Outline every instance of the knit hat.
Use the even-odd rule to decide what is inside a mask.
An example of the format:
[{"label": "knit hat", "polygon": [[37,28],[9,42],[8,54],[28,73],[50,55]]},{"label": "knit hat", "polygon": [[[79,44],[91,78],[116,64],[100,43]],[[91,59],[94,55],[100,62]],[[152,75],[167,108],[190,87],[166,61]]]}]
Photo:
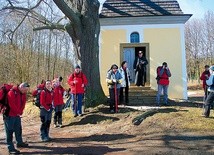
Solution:
[{"label": "knit hat", "polygon": [[77,65],[76,64],[75,69],[79,68],[80,70],[80,67],[81,66]]}]

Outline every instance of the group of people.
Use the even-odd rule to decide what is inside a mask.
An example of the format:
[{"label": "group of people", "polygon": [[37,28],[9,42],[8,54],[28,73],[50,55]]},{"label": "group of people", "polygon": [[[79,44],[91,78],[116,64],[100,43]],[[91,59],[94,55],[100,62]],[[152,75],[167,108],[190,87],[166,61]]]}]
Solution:
[{"label": "group of people", "polygon": [[[42,141],[47,142],[51,140],[49,133],[52,116],[52,112],[54,111],[54,127],[62,127],[62,110],[64,106],[64,102],[63,99],[66,93],[65,89],[62,87],[62,83],[63,77],[58,77],[53,80],[44,80],[36,87],[38,88],[31,93],[36,99],[34,103],[38,105],[40,112],[40,121],[41,119],[40,136]],[[4,123],[6,135],[6,141],[8,150],[10,154],[18,154],[21,152],[15,148],[13,142],[13,133],[15,133],[16,143],[16,148],[24,147],[28,147],[27,143],[23,142],[22,135],[21,116],[25,107],[26,103],[26,93],[28,92],[30,85],[26,82],[25,82],[11,88],[7,94],[8,104],[10,109],[8,114],[3,116]],[[68,78],[68,83],[70,87],[70,94],[73,101],[73,109],[74,117],[78,116],[82,116],[82,100],[85,89],[88,82],[86,77],[84,73],[82,73],[80,66],[76,64],[74,72]]]},{"label": "group of people", "polygon": [[210,110],[214,100],[214,64],[213,66],[205,65],[205,69],[203,73],[201,74],[200,78],[203,82],[202,84],[204,91],[204,108],[203,113],[202,115],[207,118],[208,117],[210,116]]},{"label": "group of people", "polygon": [[[115,64],[113,64],[107,73],[106,80],[107,84],[108,84],[110,100],[109,101],[110,108],[110,112],[117,112],[118,108],[117,107],[119,103],[123,103],[127,104],[129,102],[128,95],[130,83],[130,72],[127,66],[127,61],[123,61],[120,68]],[[157,94],[156,101],[157,106],[160,106],[160,97],[163,92],[164,98],[164,105],[169,105],[168,100],[168,95],[169,77],[171,77],[171,73],[166,62],[163,62],[162,66],[158,66],[157,69],[157,78],[156,76],[158,86],[158,90]],[[145,86],[146,80],[146,67],[148,63],[147,59],[144,55],[143,51],[139,51],[137,57],[135,58],[133,66],[135,74],[135,85],[138,86]],[[125,90],[125,103],[124,100],[124,88]]]}]

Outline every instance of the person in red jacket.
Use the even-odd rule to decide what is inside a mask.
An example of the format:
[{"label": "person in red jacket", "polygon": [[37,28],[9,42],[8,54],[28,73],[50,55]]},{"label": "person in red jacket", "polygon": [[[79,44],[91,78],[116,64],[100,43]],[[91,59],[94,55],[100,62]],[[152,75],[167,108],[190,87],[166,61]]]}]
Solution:
[{"label": "person in red jacket", "polygon": [[69,76],[68,80],[68,84],[70,85],[72,97],[73,102],[73,106],[72,106],[74,114],[74,117],[78,116],[78,113],[81,117],[82,115],[82,100],[84,92],[84,88],[85,88],[88,82],[88,81],[84,73],[80,70],[80,66],[76,64],[74,73]]},{"label": "person in red jacket", "polygon": [[62,125],[62,110],[64,106],[63,95],[64,97],[65,90],[62,86],[61,83],[62,85],[62,80],[63,78],[61,77],[59,77],[53,80],[54,98],[54,112],[55,110],[54,119],[54,127],[60,127],[61,129]]},{"label": "person in red jacket", "polygon": [[171,77],[171,73],[166,62],[163,62],[161,67],[160,65],[157,69],[157,82],[158,86],[157,99],[157,106],[160,106],[160,96],[162,93],[163,90],[164,98],[164,105],[168,105],[168,91],[169,81],[169,77]]},{"label": "person in red jacket", "polygon": [[52,139],[49,136],[49,131],[51,122],[53,107],[53,103],[54,93],[52,89],[52,84],[50,80],[47,80],[45,84],[45,89],[41,91],[40,98],[40,105],[41,103],[40,110],[40,115],[41,123],[42,123],[40,128],[41,136],[41,140],[45,142],[49,141]]},{"label": "person in red jacket", "polygon": [[206,100],[207,96],[207,89],[206,80],[208,80],[210,76],[209,68],[210,66],[209,65],[205,65],[205,71],[201,74],[200,79],[201,80],[203,81],[202,85],[204,90],[204,102]]},{"label": "person in red jacket", "polygon": [[23,113],[25,107],[26,101],[26,94],[29,88],[29,84],[25,82],[17,86],[15,86],[9,91],[7,95],[8,103],[10,108],[8,116],[4,116],[4,123],[6,135],[6,141],[9,153],[12,154],[19,154],[20,152],[19,150],[15,149],[13,142],[13,133],[15,133],[17,144],[16,143],[17,148],[24,147],[28,147],[28,144],[23,142],[22,135],[21,117],[20,117]]}]

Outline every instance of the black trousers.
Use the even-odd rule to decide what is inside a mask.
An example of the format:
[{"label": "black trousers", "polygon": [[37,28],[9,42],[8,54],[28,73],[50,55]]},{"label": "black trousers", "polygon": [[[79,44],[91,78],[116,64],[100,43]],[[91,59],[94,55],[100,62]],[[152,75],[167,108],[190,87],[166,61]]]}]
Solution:
[{"label": "black trousers", "polygon": [[205,104],[205,110],[204,115],[207,117],[209,117],[210,113],[211,104],[213,104],[214,98],[214,92],[210,92],[206,99]]},{"label": "black trousers", "polygon": [[128,103],[129,100],[128,99],[129,86],[125,86],[127,87],[122,87],[120,88],[120,92],[119,96],[120,102],[121,104],[124,100],[124,92],[123,94],[125,88],[125,103]]},{"label": "black trousers", "polygon": [[114,110],[115,112],[116,108],[115,105],[117,99],[117,105],[118,103],[119,93],[120,89],[117,88],[116,91],[116,99],[115,96],[115,88],[109,88],[110,101],[109,106],[110,106],[110,110]]}]

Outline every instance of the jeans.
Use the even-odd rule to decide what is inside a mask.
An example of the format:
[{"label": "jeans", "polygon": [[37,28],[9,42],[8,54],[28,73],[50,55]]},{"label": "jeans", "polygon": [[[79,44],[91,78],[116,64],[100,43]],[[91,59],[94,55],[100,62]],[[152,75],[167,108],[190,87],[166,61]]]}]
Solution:
[{"label": "jeans", "polygon": [[69,96],[67,100],[63,109],[65,109],[69,107],[70,107],[71,104],[70,104],[72,97],[72,95],[70,93]]},{"label": "jeans", "polygon": [[75,115],[82,114],[82,102],[83,94],[79,93],[80,94],[72,94],[73,105],[72,106],[73,112]]},{"label": "jeans", "polygon": [[40,110],[40,114],[41,124],[42,122],[40,129],[41,135],[41,139],[44,140],[45,138],[49,138],[49,131],[51,122],[52,114],[52,110],[53,110],[51,107],[50,111],[45,110],[47,109],[41,108]]},{"label": "jeans", "polygon": [[210,92],[206,99],[205,104],[205,110],[204,115],[207,117],[209,117],[210,113],[210,109],[212,102],[213,104],[214,98],[214,92]]},{"label": "jeans", "polygon": [[168,100],[168,85],[162,85],[158,84],[158,90],[156,100],[158,107],[160,104],[160,96],[162,93],[163,90],[164,100],[164,104],[166,104],[167,106],[168,102],[167,104]]},{"label": "jeans", "polygon": [[21,120],[20,116],[13,117],[11,116],[6,116],[8,117],[4,117],[4,123],[6,135],[6,141],[8,149],[9,150],[14,150],[15,148],[14,149],[13,138],[13,132],[15,133],[15,137],[17,142],[17,144],[19,144],[23,143],[22,136],[22,131]]}]

